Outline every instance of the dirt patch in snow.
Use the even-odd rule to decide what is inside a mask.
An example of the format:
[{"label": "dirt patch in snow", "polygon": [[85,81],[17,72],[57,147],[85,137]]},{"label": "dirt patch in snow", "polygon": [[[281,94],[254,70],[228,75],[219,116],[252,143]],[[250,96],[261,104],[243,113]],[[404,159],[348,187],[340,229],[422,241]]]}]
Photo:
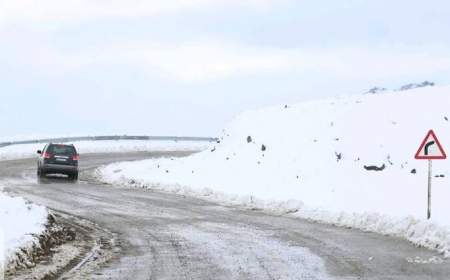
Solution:
[{"label": "dirt patch in snow", "polygon": [[69,216],[62,213],[52,212],[49,216],[45,232],[36,237],[36,241],[32,246],[18,250],[15,256],[9,260],[5,270],[5,280],[13,279],[17,280],[26,279],[57,279],[61,277],[75,279],[86,279],[85,276],[104,265],[120,252],[120,247],[117,241],[116,235],[88,221]]}]

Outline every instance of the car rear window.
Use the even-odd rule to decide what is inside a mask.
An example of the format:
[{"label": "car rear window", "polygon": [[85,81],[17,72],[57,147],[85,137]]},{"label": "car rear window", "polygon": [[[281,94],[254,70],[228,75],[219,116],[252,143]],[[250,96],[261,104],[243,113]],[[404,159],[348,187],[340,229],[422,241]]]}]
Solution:
[{"label": "car rear window", "polygon": [[76,154],[76,151],[74,147],[73,146],[61,145],[50,145],[48,148],[47,152],[57,155],[66,155],[71,156]]}]

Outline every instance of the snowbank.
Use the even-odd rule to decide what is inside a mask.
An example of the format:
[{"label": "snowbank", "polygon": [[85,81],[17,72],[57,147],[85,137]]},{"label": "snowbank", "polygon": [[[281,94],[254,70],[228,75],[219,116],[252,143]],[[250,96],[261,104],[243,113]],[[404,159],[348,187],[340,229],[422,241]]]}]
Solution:
[{"label": "snowbank", "polygon": [[[129,140],[122,140],[118,141],[85,141],[73,142],[80,154],[93,153],[125,152],[142,151],[197,151],[204,150],[211,145],[209,142],[201,141],[197,142],[193,141],[151,141]],[[0,148],[0,160],[4,160],[26,158],[34,157],[36,155],[36,151],[43,148],[46,144],[24,144],[22,145],[13,145]]]},{"label": "snowbank", "polygon": [[34,243],[38,241],[37,235],[38,235],[45,230],[47,221],[48,213],[45,207],[38,206],[29,202],[28,202],[21,198],[14,198],[7,196],[0,192],[0,240],[4,242],[0,247],[0,263],[3,264],[15,256],[17,249],[22,248],[28,248],[32,247]]},{"label": "snowbank", "polygon": [[[387,92],[383,94],[343,97],[305,103],[289,106],[284,105],[245,113],[235,119],[223,133],[222,142],[209,150],[186,158],[149,160],[140,162],[114,164],[100,169],[99,173],[105,181],[161,189],[174,192],[185,193],[230,203],[294,214],[301,217],[319,221],[402,237],[418,245],[437,250],[450,257],[450,202],[450,161],[435,161],[433,184],[432,221],[426,221],[427,185],[427,162],[414,160],[414,155],[421,141],[429,129],[434,129],[449,154],[450,152],[450,87],[429,87],[401,92]],[[379,167],[383,171],[367,171],[365,167]]]}]

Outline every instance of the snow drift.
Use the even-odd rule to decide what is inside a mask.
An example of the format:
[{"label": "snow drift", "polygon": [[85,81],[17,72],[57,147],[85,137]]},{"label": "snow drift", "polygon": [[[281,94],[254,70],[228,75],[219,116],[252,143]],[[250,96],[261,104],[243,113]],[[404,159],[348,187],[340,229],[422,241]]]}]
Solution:
[{"label": "snow drift", "polygon": [[37,236],[46,229],[48,213],[45,207],[39,206],[31,203],[21,198],[14,198],[7,196],[0,192],[0,223],[0,241],[4,242],[0,246],[0,267],[11,261],[19,248],[30,248],[39,241]]},{"label": "snow drift", "polygon": [[435,161],[434,166],[432,221],[426,221],[427,162],[414,160],[414,155],[421,141],[429,129],[434,129],[444,146],[450,149],[450,87],[429,87],[400,92],[387,92],[383,94],[343,97],[292,105],[284,105],[245,113],[236,118],[223,132],[220,143],[208,150],[186,158],[176,159],[161,159],[115,164],[100,169],[99,173],[105,181],[146,187],[193,195],[250,207],[279,211],[319,221],[402,237],[418,245],[437,250],[450,257],[450,180],[450,161]]}]

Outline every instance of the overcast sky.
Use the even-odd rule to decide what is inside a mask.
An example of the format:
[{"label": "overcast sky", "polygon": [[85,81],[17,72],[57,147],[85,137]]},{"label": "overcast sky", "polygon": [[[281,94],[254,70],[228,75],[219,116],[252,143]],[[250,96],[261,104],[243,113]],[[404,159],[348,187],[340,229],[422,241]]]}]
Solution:
[{"label": "overcast sky", "polygon": [[450,4],[446,1],[385,0],[309,1],[295,0],[72,0],[0,0],[0,135],[35,134],[95,134],[116,133],[166,135],[193,135],[216,136],[238,112],[267,105],[289,103],[344,94],[358,94],[373,86],[397,87],[408,82],[430,80],[442,85],[450,85]]}]

